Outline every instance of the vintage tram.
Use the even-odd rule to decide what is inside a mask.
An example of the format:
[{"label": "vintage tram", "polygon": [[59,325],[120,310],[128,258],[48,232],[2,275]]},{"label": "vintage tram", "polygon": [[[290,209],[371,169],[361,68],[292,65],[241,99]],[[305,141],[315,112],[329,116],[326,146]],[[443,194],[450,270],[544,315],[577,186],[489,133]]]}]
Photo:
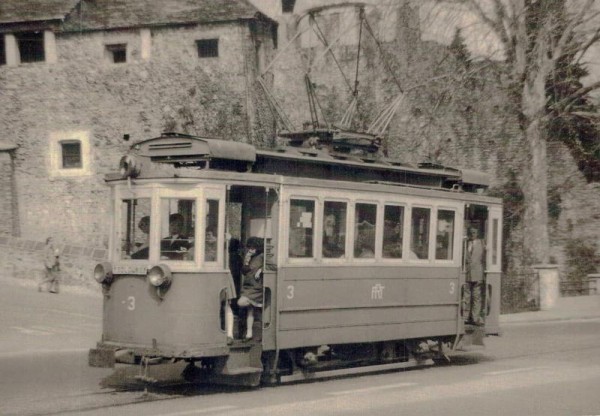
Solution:
[{"label": "vintage tram", "polygon": [[[187,362],[186,377],[203,382],[251,385],[373,369],[404,367],[443,357],[444,352],[477,335],[499,334],[502,209],[501,200],[486,196],[487,176],[476,172],[449,168],[429,163],[415,167],[377,156],[378,140],[370,135],[327,129],[281,134],[282,146],[271,150],[261,150],[244,143],[169,133],[134,144],[121,160],[120,171],[105,178],[112,191],[113,215],[108,261],[97,265],[93,274],[104,290],[102,339],[89,355],[90,366],[111,367],[118,363],[145,365],[167,361]],[[230,300],[235,313],[233,342],[227,339],[226,322],[227,291],[233,278],[239,291],[240,277],[231,262],[239,244],[252,237],[259,237],[265,246],[261,273],[263,297],[255,316],[252,340],[243,339],[243,310]],[[465,281],[466,229],[475,227],[485,242],[484,325],[475,326],[467,322],[469,305],[464,304]],[[174,248],[164,243],[175,233],[183,243]],[[179,221],[176,231],[170,223],[175,216]]]}]

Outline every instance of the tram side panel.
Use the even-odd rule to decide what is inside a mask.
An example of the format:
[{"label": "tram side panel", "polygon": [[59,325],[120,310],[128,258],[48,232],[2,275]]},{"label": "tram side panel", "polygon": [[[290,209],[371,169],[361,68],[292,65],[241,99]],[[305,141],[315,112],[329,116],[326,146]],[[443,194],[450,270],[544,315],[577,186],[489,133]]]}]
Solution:
[{"label": "tram side panel", "polygon": [[460,269],[455,267],[391,267],[354,265],[329,267],[284,267],[279,269],[280,279],[278,342],[279,349],[313,345],[370,342],[455,335],[462,327],[459,316]]}]

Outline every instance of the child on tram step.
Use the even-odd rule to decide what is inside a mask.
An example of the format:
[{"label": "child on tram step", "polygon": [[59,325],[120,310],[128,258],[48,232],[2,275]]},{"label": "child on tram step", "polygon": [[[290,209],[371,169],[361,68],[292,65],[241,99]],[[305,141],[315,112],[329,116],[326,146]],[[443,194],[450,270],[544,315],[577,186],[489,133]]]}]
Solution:
[{"label": "child on tram step", "polygon": [[254,321],[254,308],[262,308],[263,300],[263,284],[264,242],[262,238],[256,237],[250,237],[246,244],[246,248],[242,270],[242,280],[241,295],[237,302],[239,307],[247,310],[245,342],[251,340],[253,336],[252,329]]}]

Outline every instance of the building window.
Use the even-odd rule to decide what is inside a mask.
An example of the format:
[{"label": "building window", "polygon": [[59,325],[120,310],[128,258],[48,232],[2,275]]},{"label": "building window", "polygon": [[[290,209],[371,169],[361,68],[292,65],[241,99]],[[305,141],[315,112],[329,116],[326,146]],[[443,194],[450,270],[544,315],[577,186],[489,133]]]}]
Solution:
[{"label": "building window", "polygon": [[15,34],[20,56],[20,60],[22,63],[37,62],[41,62],[45,60],[44,41],[44,34],[41,30],[36,32],[23,32]]},{"label": "building window", "polygon": [[293,13],[294,7],[296,0],[282,0],[282,12],[285,13]]},{"label": "building window", "polygon": [[110,62],[115,63],[125,63],[127,60],[127,44],[112,44],[110,45],[106,45],[106,54]]},{"label": "building window", "polygon": [[4,35],[0,34],[0,65],[5,65],[6,63],[6,56],[5,39]]},{"label": "building window", "polygon": [[60,143],[61,147],[62,161],[62,169],[78,169],[82,168],[82,162],[81,141],[64,141]]},{"label": "building window", "polygon": [[197,41],[198,56],[201,58],[206,58],[217,57],[219,56],[218,43],[218,39],[203,39]]},{"label": "building window", "polygon": [[51,133],[49,137],[50,153],[49,151],[50,163],[50,176],[55,177],[71,177],[92,175],[90,140],[88,131],[57,131]]}]

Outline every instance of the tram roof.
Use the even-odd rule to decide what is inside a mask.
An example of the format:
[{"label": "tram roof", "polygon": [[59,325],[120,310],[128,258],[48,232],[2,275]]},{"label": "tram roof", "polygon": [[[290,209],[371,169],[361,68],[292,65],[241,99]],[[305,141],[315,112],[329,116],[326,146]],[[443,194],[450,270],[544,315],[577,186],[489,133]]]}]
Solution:
[{"label": "tram roof", "polygon": [[[158,137],[141,141],[132,145],[130,154],[140,160],[140,167],[136,177],[141,178],[196,177],[192,172],[197,169],[249,173],[275,174],[292,177],[416,186],[445,189],[456,188],[472,192],[489,187],[489,175],[472,170],[452,168],[432,163],[422,163],[415,167],[393,159],[380,157],[367,151],[356,152],[348,151],[354,145],[360,150],[365,150],[367,142],[374,136],[357,133],[347,132],[332,134],[324,131],[317,133],[322,137],[342,137],[335,145],[340,143],[346,152],[336,152],[336,147],[332,145],[316,146],[306,146],[306,142],[312,135],[301,133],[288,133],[287,138],[292,138],[296,142],[270,150],[257,149],[251,144],[176,133],[164,133]],[[106,180],[115,180],[124,178],[122,174],[109,174]]]}]

